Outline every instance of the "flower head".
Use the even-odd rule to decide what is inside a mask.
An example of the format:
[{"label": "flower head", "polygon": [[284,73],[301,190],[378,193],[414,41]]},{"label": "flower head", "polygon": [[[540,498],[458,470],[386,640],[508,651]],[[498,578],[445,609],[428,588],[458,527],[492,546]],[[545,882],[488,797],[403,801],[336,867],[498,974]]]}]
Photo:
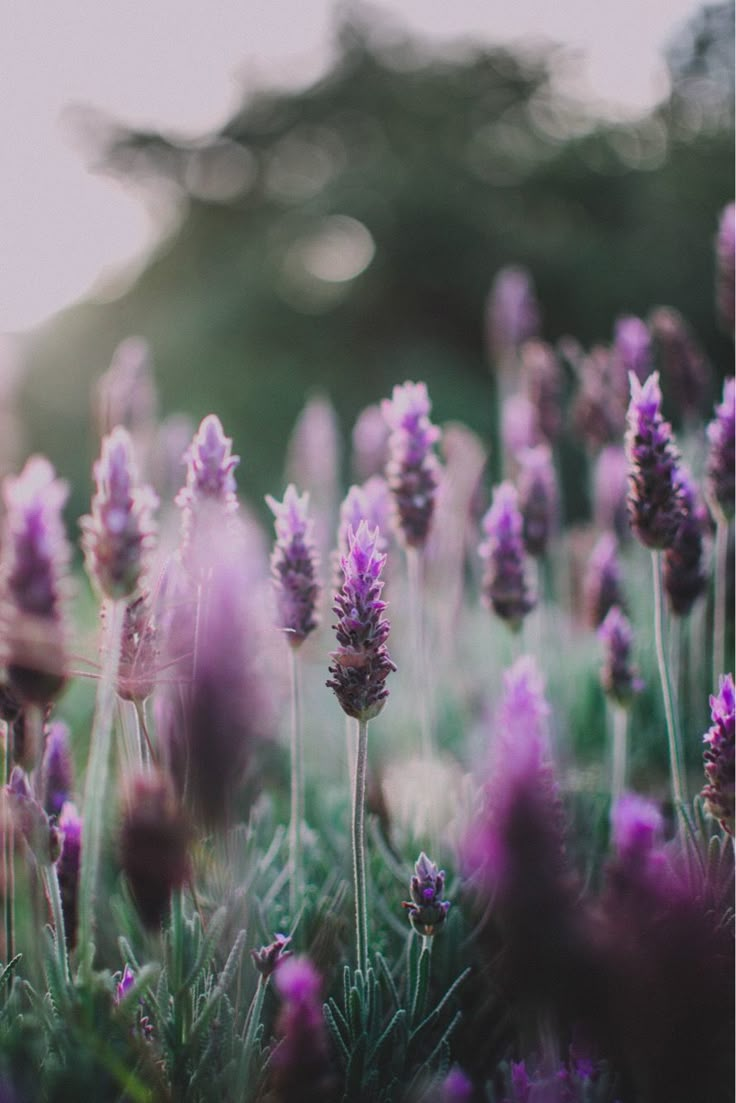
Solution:
[{"label": "flower head", "polygon": [[394,514],[397,531],[408,547],[422,547],[426,542],[433,514],[439,477],[439,465],[432,448],[440,438],[440,430],[429,421],[431,405],[425,383],[408,383],[394,387],[392,399],[382,401],[382,413],[391,433],[389,441],[390,457],[386,470],[387,480],[394,499]]},{"label": "flower head", "polygon": [[561,405],[563,380],[560,366],[554,351],[547,343],[537,340],[532,340],[525,343],[521,351],[521,372],[525,391],[535,411],[538,429],[543,439],[549,444],[553,444],[559,436],[562,428],[562,409]]},{"label": "flower head", "polygon": [[62,721],[55,721],[50,724],[47,730],[45,746],[41,766],[41,790],[43,806],[48,815],[58,816],[66,802],[70,799],[73,786],[73,768],[68,727]]},{"label": "flower head", "polygon": [[210,414],[203,419],[185,455],[187,469],[185,486],[177,494],[176,503],[182,511],[182,528],[183,544],[186,549],[193,537],[201,515],[231,515],[238,510],[234,472],[241,459],[231,453],[232,439],[225,436],[221,422],[215,414]]},{"label": "flower head", "polygon": [[91,514],[80,521],[83,534],[82,543],[87,571],[103,595],[114,600],[130,596],[136,591],[147,566],[147,560],[154,542],[153,510],[157,504],[156,496],[150,488],[137,486],[137,474],[130,435],[119,425],[103,440],[100,458],[94,465],[96,491],[93,497]]},{"label": "flower head", "polygon": [[333,690],[346,714],[360,720],[369,720],[379,714],[388,695],[385,683],[389,674],[396,670],[386,647],[390,626],[383,614],[387,604],[379,599],[384,584],[380,578],[386,557],[378,552],[379,530],[370,531],[366,522],[361,522],[356,532],[350,534],[348,554],[341,561],[344,580],[340,591],[336,594],[333,609],[339,619],[335,627],[338,646],[330,655],[332,662],[328,670],[333,677],[325,683]]},{"label": "flower head", "polygon": [[657,806],[650,801],[636,794],[626,792],[616,802],[611,813],[612,830],[614,846],[619,859],[625,861],[641,859],[660,843],[663,835],[663,818]]},{"label": "flower head", "polygon": [[486,311],[488,336],[491,354],[494,360],[501,360],[509,353],[515,352],[527,340],[539,333],[540,321],[539,308],[532,279],[525,268],[518,266],[509,266],[500,269],[495,278],[488,299]]},{"label": "flower head", "polygon": [[624,431],[628,396],[627,377],[619,360],[605,346],[594,346],[587,355],[574,365],[578,378],[578,388],[572,405],[572,422],[577,433],[591,453],[597,452],[600,448],[617,443]]},{"label": "flower head", "polygon": [[720,678],[718,694],[710,697],[712,725],[703,738],[706,745],[704,755],[707,784],[702,792],[708,811],[719,820],[724,830],[733,837],[735,814],[735,749],[736,699],[733,676],[729,674]]},{"label": "flower head", "polygon": [[308,514],[309,494],[299,496],[294,485],[289,484],[281,504],[269,495],[265,500],[274,514],[277,539],[271,559],[271,570],[277,598],[279,625],[286,634],[288,642],[294,647],[298,647],[319,624],[318,605],[321,589],[318,577],[319,559],[313,539],[313,523]]},{"label": "flower head", "polygon": [[59,881],[66,938],[69,947],[73,948],[76,943],[79,880],[83,839],[83,824],[75,805],[68,801],[62,808],[58,821],[58,827],[62,836],[61,853],[57,863],[57,873]]},{"label": "flower head", "polygon": [[663,420],[660,412],[661,398],[658,373],[654,372],[641,384],[635,374],[630,374],[631,400],[627,416],[628,427],[625,439],[626,453],[629,465],[629,496],[628,500],[630,524],[639,541],[650,549],[663,549],[672,545],[682,518],[682,504],[678,470],[680,458],[673,440],[670,425]]},{"label": "flower head", "polygon": [[445,874],[422,851],[415,865],[415,872],[410,881],[410,889],[411,901],[403,903],[412,926],[416,932],[424,937],[433,937],[444,923],[450,908],[450,902],[442,900],[445,886]]},{"label": "flower head", "polygon": [[486,564],[482,584],[484,600],[514,631],[518,631],[527,613],[534,607],[536,600],[531,594],[525,576],[525,556],[523,540],[523,519],[519,510],[517,492],[511,483],[505,482],[496,488],[491,506],[481,524],[486,537],[477,550]]},{"label": "flower head", "polygon": [[276,1023],[276,1034],[281,1040],[273,1052],[270,1063],[273,1092],[278,1103],[329,1103],[335,1092],[336,1086],[330,1064],[329,1046],[320,996],[322,985],[321,978],[309,959],[303,956],[288,957],[276,971],[275,983],[282,1000]]},{"label": "flower head", "polygon": [[702,409],[710,385],[710,370],[705,356],[686,321],[678,311],[670,307],[658,307],[651,316],[650,326],[658,357],[665,393],[672,396],[681,412],[686,416],[697,416]]},{"label": "flower head", "polygon": [[707,516],[698,504],[694,484],[683,464],[679,469],[679,483],[683,514],[673,544],[664,552],[663,571],[663,582],[671,611],[678,616],[687,616],[695,603],[706,591],[708,579],[705,562],[704,547],[704,529]]},{"label": "flower head", "polygon": [[649,327],[641,318],[632,315],[619,318],[615,325],[613,350],[614,356],[618,359],[627,375],[633,373],[642,384],[651,371],[652,361],[652,348]]},{"label": "flower head", "polygon": [[6,478],[2,487],[6,510],[2,548],[0,619],[3,663],[7,666],[9,687],[24,702],[47,704],[59,693],[65,682],[66,658],[66,633],[63,613],[69,550],[61,514],[68,495],[67,483],[57,479],[52,465],[43,456],[33,456],[26,464],[20,476]]},{"label": "flower head", "polygon": [[254,966],[265,982],[280,965],[293,955],[287,948],[291,940],[291,936],[276,934],[273,942],[268,945],[250,951]]},{"label": "flower head", "polygon": [[732,376],[724,382],[722,403],[716,407],[715,417],[708,426],[707,430],[709,449],[707,466],[708,488],[708,497],[714,508],[726,518],[732,518],[735,512],[736,500],[736,382]]},{"label": "flower head", "polygon": [[601,625],[609,611],[615,605],[624,608],[624,601],[621,580],[621,570],[618,554],[618,545],[615,536],[609,532],[604,532],[595,545],[589,559],[583,585],[585,611],[589,626],[595,629]]},{"label": "flower head", "polygon": [[531,556],[540,557],[546,553],[550,538],[557,522],[558,500],[557,482],[549,445],[540,445],[533,449],[526,450],[519,455],[518,492],[518,501],[523,521],[523,539],[526,550]]},{"label": "flower head", "polygon": [[601,530],[614,532],[620,541],[625,541],[630,535],[627,504],[628,486],[628,464],[624,449],[618,445],[607,445],[600,452],[596,460],[593,475],[593,508],[595,525]]},{"label": "flower head", "polygon": [[604,646],[604,660],[601,670],[600,677],[604,692],[621,705],[627,705],[635,694],[641,691],[643,684],[630,658],[633,641],[633,631],[629,622],[619,606],[614,605],[609,610],[598,631],[598,636]]},{"label": "flower head", "polygon": [[388,459],[388,449],[389,429],[378,404],[372,404],[363,409],[356,420],[352,433],[353,458],[352,463],[353,471],[358,479],[364,480],[383,473]]},{"label": "flower head", "polygon": [[122,426],[134,435],[153,426],[156,416],[156,390],[153,376],[151,351],[147,341],[139,337],[128,337],[119,344],[114,352],[110,366],[98,382],[96,396],[96,410],[100,436],[104,436],[112,432],[116,426]]}]

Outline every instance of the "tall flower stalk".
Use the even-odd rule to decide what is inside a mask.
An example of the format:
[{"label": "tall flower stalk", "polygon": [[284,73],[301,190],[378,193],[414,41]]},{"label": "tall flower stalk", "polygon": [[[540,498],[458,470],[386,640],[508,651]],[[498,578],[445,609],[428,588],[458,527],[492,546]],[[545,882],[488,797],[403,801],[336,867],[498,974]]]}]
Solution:
[{"label": "tall flower stalk", "polygon": [[611,778],[611,789],[612,803],[616,802],[624,790],[626,777],[628,708],[634,695],[644,687],[631,663],[630,656],[633,639],[632,629],[626,617],[618,606],[614,604],[608,612],[598,631],[598,636],[604,646],[605,654],[601,674],[601,682],[609,703],[612,720],[613,736]]},{"label": "tall flower stalk", "polygon": [[736,393],[736,381],[732,377],[724,382],[722,403],[716,407],[715,417],[707,429],[709,448],[707,467],[707,493],[710,506],[716,520],[714,599],[713,682],[717,685],[717,679],[726,667],[725,655],[726,643],[726,618],[727,562],[729,527],[735,511]]},{"label": "tall flower stalk", "polygon": [[330,678],[325,684],[334,691],[344,712],[357,721],[357,749],[355,765],[351,832],[355,895],[357,964],[364,974],[368,963],[368,921],[365,853],[365,795],[366,789],[368,722],[380,713],[389,694],[385,684],[388,675],[396,669],[385,646],[391,626],[383,614],[387,604],[379,599],[384,585],[380,578],[386,557],[378,551],[379,533],[362,522],[355,533],[351,533],[348,554],[342,558],[343,585],[335,597],[333,609],[338,619],[336,627],[337,649],[331,653]]}]

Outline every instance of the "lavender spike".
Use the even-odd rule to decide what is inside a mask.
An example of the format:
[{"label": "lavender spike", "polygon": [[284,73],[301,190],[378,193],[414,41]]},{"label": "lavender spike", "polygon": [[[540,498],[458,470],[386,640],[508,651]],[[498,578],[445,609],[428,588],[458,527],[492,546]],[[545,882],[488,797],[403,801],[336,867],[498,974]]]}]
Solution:
[{"label": "lavender spike", "polygon": [[285,632],[287,640],[292,647],[299,647],[319,623],[318,605],[321,589],[318,577],[319,560],[313,537],[314,524],[308,515],[309,494],[300,496],[292,483],[287,488],[282,504],[270,496],[266,496],[266,502],[274,515],[277,539],[271,559],[271,570],[277,598],[279,626]]},{"label": "lavender spike", "polygon": [[425,384],[407,382],[402,386],[394,386],[392,399],[382,401],[382,413],[391,433],[389,444],[391,457],[386,469],[387,480],[394,498],[395,522],[397,530],[408,548],[422,548],[426,542],[433,514],[439,477],[439,464],[432,449],[440,437],[440,430],[429,421],[431,405]]},{"label": "lavender spike", "polygon": [[660,412],[661,398],[659,375],[655,371],[641,384],[635,374],[630,374],[631,400],[627,416],[628,427],[625,439],[626,452],[629,465],[629,516],[632,529],[642,544],[650,549],[659,550],[671,546],[674,541],[683,513],[678,470],[680,458],[674,443],[670,426],[663,420]]},{"label": "lavender spike", "polygon": [[705,770],[707,783],[702,792],[708,812],[719,820],[724,830],[733,837],[735,833],[735,765],[736,696],[733,677],[730,673],[720,678],[718,694],[710,697],[712,725],[703,738],[706,748],[704,752]]},{"label": "lavender spike", "polygon": [[512,484],[506,481],[496,488],[491,506],[481,524],[486,537],[479,547],[479,554],[486,564],[482,584],[483,597],[487,605],[515,631],[519,630],[526,615],[534,607],[536,600],[530,593],[525,576],[525,556],[523,542],[523,520],[518,507],[518,495]]}]

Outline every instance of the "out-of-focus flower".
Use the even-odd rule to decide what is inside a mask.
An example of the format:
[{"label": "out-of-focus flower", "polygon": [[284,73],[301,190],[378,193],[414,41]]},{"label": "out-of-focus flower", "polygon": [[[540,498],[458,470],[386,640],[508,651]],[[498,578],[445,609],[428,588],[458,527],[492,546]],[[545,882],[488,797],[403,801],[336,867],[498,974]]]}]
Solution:
[{"label": "out-of-focus flower", "polygon": [[721,825],[728,834],[734,836],[735,798],[735,776],[736,764],[735,749],[736,699],[733,676],[729,674],[720,677],[719,693],[710,697],[712,725],[703,738],[706,745],[704,756],[707,783],[702,792],[708,811],[720,821]]},{"label": "out-of-focus flower", "polygon": [[593,474],[593,511],[595,524],[601,530],[614,532],[620,541],[624,541],[630,534],[627,503],[628,487],[628,464],[624,449],[619,445],[608,445],[602,449],[595,463]]},{"label": "out-of-focus flower", "polygon": [[2,544],[0,619],[1,659],[7,669],[9,686],[22,702],[46,705],[59,693],[66,680],[66,633],[64,619],[64,605],[69,549],[63,525],[62,512],[68,493],[67,483],[57,479],[52,465],[41,455],[28,460],[20,476],[6,478],[2,484],[6,511]]},{"label": "out-of-focus flower", "polygon": [[342,583],[341,560],[348,554],[350,533],[356,532],[361,522],[365,521],[369,529],[378,531],[377,550],[384,555],[388,549],[389,520],[391,508],[391,497],[387,482],[381,475],[374,475],[361,486],[351,486],[340,507],[336,549],[332,556],[333,580],[334,589],[338,591]]},{"label": "out-of-focus flower", "polygon": [[518,495],[512,484],[506,481],[496,488],[491,506],[481,523],[486,538],[480,545],[478,551],[485,564],[482,586],[483,597],[487,605],[515,631],[519,630],[525,616],[534,606],[537,600],[530,593],[525,576],[525,556],[523,540],[523,521],[518,505]]},{"label": "out-of-focus flower", "polygon": [[454,1066],[448,1073],[441,1086],[438,1103],[469,1103],[473,1095],[473,1087],[471,1082],[458,1066]]},{"label": "out-of-focus flower", "polygon": [[583,592],[586,617],[591,628],[596,629],[600,626],[613,606],[625,607],[621,582],[621,572],[616,538],[611,532],[604,532],[595,545],[589,559],[585,575]]},{"label": "out-of-focus flower", "polygon": [[48,726],[41,768],[41,790],[43,807],[48,815],[58,816],[66,802],[71,799],[74,779],[70,743],[70,735],[68,727],[62,721],[54,721]]},{"label": "out-of-focus flower", "polygon": [[62,835],[61,853],[57,863],[57,874],[59,883],[66,938],[69,948],[73,949],[76,944],[79,881],[81,862],[81,850],[83,843],[83,824],[75,805],[68,801],[62,808],[58,821],[58,827]]},{"label": "out-of-focus flower", "polygon": [[560,434],[562,427],[562,394],[563,380],[560,366],[553,349],[547,343],[537,340],[531,340],[524,344],[521,351],[521,376],[524,389],[536,413],[537,424],[543,438],[550,444],[554,444]]},{"label": "out-of-focus flower", "polygon": [[348,555],[341,559],[344,581],[340,592],[336,594],[333,608],[339,620],[335,627],[338,646],[330,655],[332,662],[328,670],[332,676],[325,684],[334,691],[343,710],[347,715],[362,720],[368,720],[378,715],[385,703],[388,693],[385,683],[389,674],[396,670],[386,647],[390,626],[383,614],[387,604],[379,599],[384,584],[380,578],[386,557],[378,552],[379,530],[371,531],[365,522],[361,522],[356,533],[351,535]]},{"label": "out-of-focus flower", "polygon": [[118,427],[103,440],[100,458],[94,465],[96,491],[92,499],[91,514],[81,519],[82,543],[88,573],[103,595],[112,600],[128,597],[135,593],[148,564],[148,559],[154,543],[154,528],[152,512],[158,503],[155,495],[149,487],[138,486],[130,436],[124,428]]},{"label": "out-of-focus flower", "polygon": [[276,1035],[280,1040],[273,1052],[270,1063],[272,1096],[280,1103],[330,1103],[337,1098],[337,1084],[331,1067],[328,1041],[320,996],[322,985],[321,978],[309,959],[303,956],[292,956],[276,970],[275,983],[282,1000],[276,1023]]},{"label": "out-of-focus flower", "polygon": [[503,402],[501,417],[501,433],[504,450],[514,460],[523,450],[532,448],[542,443],[542,435],[538,423],[537,411],[528,396],[522,393],[515,393],[508,396]]},{"label": "out-of-focus flower", "polygon": [[722,403],[715,408],[715,417],[709,424],[707,430],[709,449],[707,465],[708,497],[714,508],[726,518],[730,519],[734,516],[736,500],[736,382],[732,376],[724,382]]},{"label": "out-of-focus flower", "polygon": [[573,427],[589,451],[594,453],[607,445],[618,444],[625,428],[628,395],[627,378],[622,366],[609,349],[596,345],[577,366],[578,386],[572,405],[571,415]]},{"label": "out-of-focus flower", "polygon": [[656,550],[670,547],[674,541],[683,513],[680,488],[679,469],[680,457],[673,440],[670,425],[663,420],[660,412],[661,398],[658,373],[654,372],[642,385],[634,374],[630,376],[631,400],[628,412],[628,427],[625,439],[626,453],[629,465],[629,518],[634,533],[644,546]]},{"label": "out-of-focus flower", "polygon": [[396,530],[407,547],[420,548],[426,543],[434,510],[436,492],[439,479],[439,465],[432,448],[440,438],[440,431],[429,419],[431,405],[425,383],[407,383],[393,388],[392,400],[383,400],[381,409],[385,420],[391,431],[389,443],[390,457],[386,470],[386,477],[393,496]]},{"label": "out-of-focus flower", "polygon": [[321,586],[318,577],[319,560],[313,537],[313,523],[308,514],[309,494],[300,496],[292,483],[287,488],[282,503],[268,495],[265,500],[275,517],[276,541],[271,559],[271,568],[278,609],[278,623],[291,647],[298,647],[319,624],[318,608]]},{"label": "out-of-focus flower", "polygon": [[121,1002],[127,993],[133,986],[135,982],[135,976],[130,966],[126,962],[120,981],[116,983],[114,1001],[117,1005]]},{"label": "out-of-focus flower", "polygon": [[619,860],[626,861],[641,861],[657,846],[663,841],[663,819],[660,811],[652,801],[633,793],[625,793],[616,802],[611,813],[611,821],[613,841]]},{"label": "out-of-focus flower", "polygon": [[238,510],[234,472],[240,461],[240,457],[232,454],[232,439],[225,436],[221,422],[215,414],[210,414],[203,419],[185,456],[187,469],[185,486],[177,493],[176,502],[182,512],[182,545],[185,552],[188,545],[195,538],[195,530],[206,526],[211,517],[216,523],[218,518],[231,516]]},{"label": "out-of-focus flower", "polygon": [[356,421],[352,433],[352,445],[353,451],[352,466],[356,479],[365,480],[384,472],[388,458],[388,443],[390,432],[378,403],[363,408]]},{"label": "out-of-focus flower", "polygon": [[486,306],[486,326],[491,358],[497,362],[503,360],[508,354],[516,352],[524,342],[538,334],[540,326],[540,313],[533,283],[528,271],[520,266],[512,265],[499,270],[493,282]]},{"label": "out-of-focus flower", "polygon": [[690,328],[681,314],[672,307],[659,307],[651,314],[650,327],[658,358],[665,397],[671,396],[680,413],[687,418],[699,417],[709,389],[711,375],[709,365]]},{"label": "out-of-focus flower", "polygon": [[676,616],[685,616],[689,614],[695,603],[707,590],[708,576],[704,559],[704,531],[707,521],[707,514],[697,501],[695,487],[686,468],[682,464],[679,469],[679,481],[681,498],[684,512],[673,543],[664,553],[663,568],[663,581],[670,609]]},{"label": "out-of-focus flower", "polygon": [[293,955],[287,948],[291,941],[291,937],[279,933],[275,935],[274,941],[268,945],[250,951],[254,966],[265,982],[280,965]]},{"label": "out-of-focus flower", "polygon": [[445,874],[422,851],[415,865],[415,872],[410,881],[410,889],[411,901],[401,904],[407,911],[409,921],[416,932],[423,937],[433,937],[444,923],[450,908],[450,902],[442,900],[445,886]]},{"label": "out-of-focus flower", "polygon": [[59,834],[54,824],[35,797],[26,774],[20,766],[14,766],[8,783],[5,790],[14,824],[27,845],[34,859],[42,865],[47,865],[57,860],[60,852],[60,841]]},{"label": "out-of-focus flower", "polygon": [[519,471],[517,479],[518,502],[523,521],[523,539],[526,550],[531,556],[542,557],[546,553],[551,536],[557,524],[559,497],[556,477],[551,450],[547,444],[519,453]]},{"label": "out-of-focus flower", "polygon": [[95,394],[96,417],[100,438],[108,435],[118,426],[125,427],[135,439],[151,432],[156,420],[157,404],[156,388],[153,376],[151,351],[147,342],[141,337],[127,337],[116,348],[109,368],[99,379]]},{"label": "out-of-focus flower", "polygon": [[124,797],[123,816],[120,833],[120,861],[142,920],[149,928],[156,928],[167,914],[172,892],[184,884],[190,872],[189,846],[190,832],[186,818],[167,781],[161,774],[151,772],[135,775],[129,780]]},{"label": "out-of-focus flower", "polygon": [[736,206],[732,202],[726,206],[721,214],[716,241],[716,305],[722,325],[730,333],[734,333],[735,302],[736,213]]},{"label": "out-of-focus flower", "polygon": [[644,383],[652,368],[652,346],[649,328],[641,318],[632,315],[622,317],[617,320],[614,329],[613,355],[618,359],[626,375],[633,373],[640,383]]},{"label": "out-of-focus flower", "polygon": [[628,705],[633,697],[642,690],[643,684],[631,662],[631,651],[633,643],[633,631],[628,620],[619,607],[614,604],[608,612],[598,631],[598,636],[604,647],[604,659],[600,674],[601,682],[605,693],[620,705]]}]

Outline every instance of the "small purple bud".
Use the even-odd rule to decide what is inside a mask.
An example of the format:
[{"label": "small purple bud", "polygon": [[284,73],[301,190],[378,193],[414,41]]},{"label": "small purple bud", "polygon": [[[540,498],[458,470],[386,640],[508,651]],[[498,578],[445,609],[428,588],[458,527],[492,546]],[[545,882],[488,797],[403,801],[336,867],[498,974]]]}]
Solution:
[{"label": "small purple bud", "polygon": [[58,827],[62,835],[61,853],[57,863],[57,873],[59,881],[66,938],[69,948],[73,949],[76,943],[79,879],[81,863],[81,853],[83,834],[82,821],[74,804],[67,801],[63,806],[58,821]]},{"label": "small purple bud", "polygon": [[515,631],[519,630],[525,616],[534,606],[537,600],[530,593],[525,576],[525,556],[523,540],[523,520],[518,507],[518,495],[512,484],[506,481],[495,489],[492,504],[481,524],[486,538],[480,545],[477,551],[486,564],[482,582],[483,598],[487,605]]},{"label": "small purple bud", "polygon": [[50,724],[47,730],[45,746],[41,766],[41,789],[43,806],[48,815],[59,816],[63,806],[71,797],[74,782],[69,733],[69,729],[63,722],[55,721]]},{"label": "small purple bud", "polygon": [[617,800],[611,812],[613,842],[618,858],[622,861],[639,860],[646,857],[653,849],[661,843],[663,834],[663,818],[656,805],[643,797],[627,792]]},{"label": "small purple bud", "polygon": [[469,1103],[473,1095],[473,1087],[471,1082],[458,1066],[454,1066],[448,1073],[442,1084],[438,1103]]},{"label": "small purple bud", "polygon": [[389,430],[378,403],[365,407],[357,418],[352,433],[353,458],[352,463],[354,474],[359,480],[366,480],[374,476],[383,474],[389,457],[388,452]]},{"label": "small purple bud", "polygon": [[721,215],[716,240],[716,304],[723,328],[733,335],[734,329],[735,305],[736,209],[734,203],[730,203],[724,209]]},{"label": "small purple bud", "polygon": [[671,612],[677,616],[688,616],[695,603],[706,592],[708,581],[704,551],[704,533],[707,521],[707,514],[697,501],[695,487],[683,464],[679,469],[679,485],[684,512],[673,543],[663,554],[663,582]]},{"label": "small purple bud", "polygon": [[120,980],[116,985],[114,1000],[115,1005],[119,1005],[125,996],[135,983],[135,976],[129,964],[126,963]]},{"label": "small purple bud", "polygon": [[250,951],[254,966],[264,982],[268,980],[275,970],[293,954],[287,948],[291,940],[291,936],[276,934],[274,940],[271,944]]},{"label": "small purple bud", "polygon": [[618,606],[612,606],[598,630],[598,636],[604,646],[604,661],[600,673],[601,683],[605,693],[622,706],[628,705],[633,697],[643,689],[643,684],[635,668],[631,664],[631,652],[633,641],[633,631],[629,622]]},{"label": "small purple bud", "polygon": [[425,383],[407,383],[393,388],[392,400],[383,400],[381,408],[385,421],[391,431],[389,443],[390,457],[386,470],[388,485],[393,495],[395,528],[407,547],[422,548],[426,542],[432,520],[439,477],[439,465],[432,448],[440,438],[440,430],[429,421],[431,406]]},{"label": "small purple bud", "polygon": [[112,600],[128,597],[135,592],[147,567],[155,536],[152,512],[158,503],[151,488],[138,485],[131,440],[128,431],[118,426],[103,440],[100,458],[94,465],[96,491],[92,499],[91,514],[81,519],[82,544],[87,572],[103,595]]},{"label": "small purple bud", "polygon": [[508,354],[516,352],[524,342],[538,334],[540,326],[540,313],[533,283],[529,273],[521,266],[509,266],[501,269],[496,275],[487,301],[486,314],[487,334],[491,357],[495,361],[503,360]]},{"label": "small purple bud", "polygon": [[532,340],[525,343],[521,351],[521,374],[525,391],[536,413],[537,424],[543,438],[547,443],[552,444],[557,440],[562,429],[562,392],[563,380],[560,366],[554,351],[547,343],[537,340]]},{"label": "small purple bud", "polygon": [[715,408],[715,417],[707,427],[709,446],[707,467],[708,498],[714,509],[728,519],[734,516],[736,501],[736,382],[732,376],[724,381],[722,403]]},{"label": "small purple bud", "polygon": [[686,417],[692,418],[700,416],[710,385],[710,371],[708,363],[688,324],[679,312],[669,307],[659,307],[651,315],[650,326],[658,357],[665,395],[671,396],[680,412]]},{"label": "small purple bud", "polygon": [[632,315],[619,318],[615,324],[614,335],[613,354],[619,361],[626,375],[633,373],[640,383],[644,383],[652,368],[652,344],[648,326],[641,318]]},{"label": "small purple bud", "polygon": [[663,420],[660,412],[661,398],[658,373],[654,372],[642,385],[634,374],[630,374],[631,400],[627,416],[628,427],[625,439],[626,453],[629,465],[629,516],[632,530],[643,545],[654,550],[668,548],[674,541],[683,513],[678,470],[680,458],[674,443],[670,425]]},{"label": "small purple bud", "polygon": [[6,666],[10,688],[22,702],[46,705],[58,695],[66,681],[66,634],[63,611],[66,588],[66,574],[70,554],[61,514],[68,495],[67,483],[57,479],[52,465],[42,455],[29,458],[20,476],[6,478],[2,484],[6,510],[2,543],[0,620],[1,660]]},{"label": "small purple bud", "polygon": [[415,865],[415,872],[410,881],[410,889],[411,901],[401,904],[406,910],[411,925],[418,934],[424,937],[433,937],[444,923],[450,908],[450,902],[441,900],[445,885],[445,874],[422,851]]},{"label": "small purple bud", "polygon": [[600,530],[613,532],[622,542],[630,536],[627,502],[628,490],[628,463],[624,449],[618,445],[608,445],[602,449],[596,461],[593,473],[593,508],[595,524]]},{"label": "small purple bud", "polygon": [[549,445],[540,445],[519,454],[519,470],[517,478],[519,507],[523,518],[523,539],[527,553],[535,557],[545,556],[550,538],[557,524],[559,496],[555,471]]},{"label": "small purple bud", "polygon": [[702,792],[707,810],[718,819],[722,827],[729,835],[734,836],[735,818],[735,762],[736,697],[733,677],[730,673],[720,677],[718,694],[710,697],[712,725],[703,738],[706,748],[704,752],[705,772],[707,783]]},{"label": "small purple bud", "polygon": [[591,628],[596,629],[603,623],[610,609],[614,606],[625,607],[622,589],[620,565],[616,538],[611,532],[605,532],[598,540],[591,554],[584,579],[584,603],[587,621]]},{"label": "small purple bud", "polygon": [[313,537],[313,522],[308,515],[309,494],[299,496],[294,485],[289,484],[282,503],[267,495],[265,500],[275,517],[276,541],[271,559],[271,568],[278,606],[278,625],[285,633],[290,646],[298,647],[319,624],[318,606],[321,590],[318,574],[319,559]]},{"label": "small purple bud", "polygon": [[360,720],[369,720],[378,715],[384,706],[388,693],[385,684],[388,675],[396,669],[385,645],[391,627],[383,614],[387,604],[379,599],[384,585],[380,578],[386,557],[378,552],[379,530],[370,530],[365,522],[361,522],[356,533],[350,533],[348,554],[341,561],[344,580],[340,591],[336,594],[333,609],[339,620],[335,626],[338,648],[329,654],[332,661],[328,671],[333,677],[325,684],[333,690],[346,714]]}]

